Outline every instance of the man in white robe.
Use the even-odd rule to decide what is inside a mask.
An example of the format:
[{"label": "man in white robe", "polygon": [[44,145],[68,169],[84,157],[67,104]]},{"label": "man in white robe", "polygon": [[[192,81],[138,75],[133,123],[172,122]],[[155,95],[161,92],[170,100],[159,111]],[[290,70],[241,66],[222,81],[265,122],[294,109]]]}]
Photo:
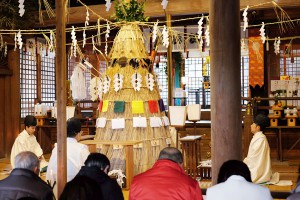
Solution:
[{"label": "man in white robe", "polygon": [[270,148],[266,137],[263,133],[262,130],[269,125],[269,119],[265,116],[260,114],[255,117],[254,122],[251,126],[251,131],[254,135],[250,143],[247,157],[244,159],[244,163],[246,163],[250,170],[252,182],[257,183],[262,183],[270,181],[271,179],[272,174],[271,167]]},{"label": "man in white robe", "polygon": [[[37,141],[35,135],[34,135],[37,122],[35,117],[31,115],[27,115],[24,120],[25,129],[17,136],[13,145],[11,152],[11,162],[12,168],[14,168],[14,164],[15,158],[20,152],[27,151],[33,152],[40,160],[42,165],[42,163],[46,163],[46,161],[44,161],[43,155],[43,151],[40,146],[40,145]],[[42,168],[45,166],[40,166],[42,170]]]},{"label": "man in white robe", "polygon": [[[83,166],[86,159],[90,153],[87,146],[78,142],[80,140],[81,134],[81,124],[79,120],[75,118],[70,118],[67,122],[67,176],[67,180],[68,182],[74,178],[77,174],[81,168]],[[48,180],[52,182],[57,180],[57,143],[56,143],[51,155],[49,162],[47,171],[46,176],[46,180]]]}]

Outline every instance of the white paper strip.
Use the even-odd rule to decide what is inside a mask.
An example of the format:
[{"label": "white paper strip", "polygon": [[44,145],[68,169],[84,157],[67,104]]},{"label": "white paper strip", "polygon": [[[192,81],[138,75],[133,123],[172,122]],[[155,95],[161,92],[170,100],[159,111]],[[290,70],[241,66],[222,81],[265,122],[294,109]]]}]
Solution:
[{"label": "white paper strip", "polygon": [[147,122],[146,117],[133,117],[133,127],[139,127],[146,128],[147,126]]},{"label": "white paper strip", "polygon": [[153,127],[161,127],[162,126],[162,122],[160,118],[158,117],[150,117],[150,126]]},{"label": "white paper strip", "polygon": [[112,119],[112,129],[124,129],[125,127],[125,119],[124,118],[120,118],[118,119]]},{"label": "white paper strip", "polygon": [[96,125],[97,128],[104,128],[106,125],[106,118],[102,117],[101,118],[97,118]]}]

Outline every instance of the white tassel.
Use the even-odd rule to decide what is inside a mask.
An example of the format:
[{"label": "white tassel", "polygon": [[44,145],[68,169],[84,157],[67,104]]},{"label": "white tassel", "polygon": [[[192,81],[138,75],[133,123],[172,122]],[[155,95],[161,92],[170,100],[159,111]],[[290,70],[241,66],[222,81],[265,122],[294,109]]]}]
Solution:
[{"label": "white tassel", "polygon": [[77,64],[74,69],[73,73],[70,79],[71,80],[71,84],[70,87],[72,91],[72,95],[73,99],[80,100],[82,100],[86,98],[86,84],[84,75],[83,71],[80,67],[80,64]]}]

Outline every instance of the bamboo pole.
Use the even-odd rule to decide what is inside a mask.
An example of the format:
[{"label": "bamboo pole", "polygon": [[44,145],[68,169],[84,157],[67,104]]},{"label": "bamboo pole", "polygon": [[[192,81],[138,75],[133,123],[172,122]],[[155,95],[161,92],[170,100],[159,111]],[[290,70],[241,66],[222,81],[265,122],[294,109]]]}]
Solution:
[{"label": "bamboo pole", "polygon": [[[168,76],[168,105],[171,106],[173,105],[172,101],[173,95],[173,85],[172,68],[172,36],[169,31],[169,44],[167,52],[167,58]],[[166,16],[168,30],[170,30],[171,26],[171,16],[172,15],[168,14]]]},{"label": "bamboo pole", "polygon": [[66,0],[55,0],[56,16],[56,83],[57,105],[57,113],[60,113],[57,117],[57,196],[59,197],[63,190],[66,183],[67,178],[66,145],[66,99],[67,101],[66,94],[66,68],[67,70],[66,61],[66,42],[65,25],[66,21],[65,6]]}]

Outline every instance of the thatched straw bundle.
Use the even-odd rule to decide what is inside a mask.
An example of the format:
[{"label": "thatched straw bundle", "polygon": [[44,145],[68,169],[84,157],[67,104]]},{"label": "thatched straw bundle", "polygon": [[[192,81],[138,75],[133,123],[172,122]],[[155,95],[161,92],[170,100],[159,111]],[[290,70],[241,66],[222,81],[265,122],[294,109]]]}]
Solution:
[{"label": "thatched straw bundle", "polygon": [[[157,128],[150,127],[149,121],[149,117],[160,117],[165,116],[165,112],[150,113],[148,103],[149,100],[160,100],[160,95],[157,86],[157,84],[151,92],[146,86],[146,81],[145,77],[149,72],[148,68],[142,66],[142,60],[149,57],[144,45],[142,33],[137,25],[130,24],[122,27],[115,39],[110,55],[111,60],[118,60],[122,57],[122,62],[111,63],[104,76],[106,75],[110,77],[111,83],[109,91],[105,94],[103,94],[103,100],[109,100],[108,112],[99,112],[99,117],[105,117],[107,121],[105,128],[97,128],[95,139],[101,140],[120,141],[127,141],[138,140],[142,143],[134,148],[135,174],[142,172],[150,168],[158,158],[158,155],[161,149],[167,146],[166,138],[170,138],[169,127],[164,126]],[[124,149],[106,145],[99,147],[99,151],[105,154],[110,158],[112,165],[112,169],[120,169],[125,170],[125,160]],[[116,92],[114,91],[113,82],[115,73],[121,73],[124,77],[122,90]],[[137,72],[142,76],[142,86],[140,91],[135,91],[131,82],[131,76]],[[132,101],[144,101],[144,114],[133,114],[131,104]],[[134,128],[132,119],[139,116],[146,117],[147,119],[147,128]],[[111,126],[111,120],[116,118],[125,118],[125,129],[117,129],[113,130]],[[114,113],[114,101],[125,101],[125,113]],[[128,61],[132,59],[138,60],[139,65],[133,67]]]}]

